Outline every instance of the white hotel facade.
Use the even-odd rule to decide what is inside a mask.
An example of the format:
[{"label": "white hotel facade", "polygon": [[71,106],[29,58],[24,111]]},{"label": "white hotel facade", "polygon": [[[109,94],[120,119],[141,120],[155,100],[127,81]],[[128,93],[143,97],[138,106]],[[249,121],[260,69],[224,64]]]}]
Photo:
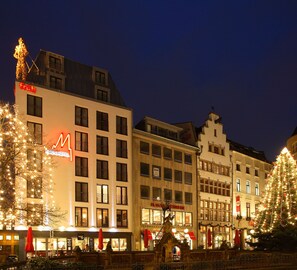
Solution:
[{"label": "white hotel facade", "polygon": [[[107,70],[88,66],[74,62],[59,55],[41,50],[36,60],[36,66],[31,69],[25,82],[15,81],[15,102],[21,117],[27,124],[34,136],[37,143],[46,145],[53,157],[54,165],[53,173],[54,185],[53,195],[56,207],[62,212],[66,213],[59,223],[52,226],[49,231],[33,225],[34,244],[36,251],[42,253],[52,249],[56,251],[62,249],[70,251],[79,246],[82,250],[87,243],[91,250],[98,250],[98,230],[102,226],[104,239],[104,246],[110,240],[114,250],[131,250],[132,222],[132,110],[126,107]],[[25,242],[25,232],[20,232],[19,249],[23,250]]]}]

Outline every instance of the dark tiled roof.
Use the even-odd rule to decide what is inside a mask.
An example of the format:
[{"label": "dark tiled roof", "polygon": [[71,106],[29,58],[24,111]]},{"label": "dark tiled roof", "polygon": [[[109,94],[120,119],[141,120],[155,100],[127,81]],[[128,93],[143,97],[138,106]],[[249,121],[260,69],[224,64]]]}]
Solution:
[{"label": "dark tiled roof", "polygon": [[272,163],[269,161],[268,161],[266,157],[264,152],[263,151],[259,151],[251,147],[248,147],[230,140],[228,138],[227,142],[228,141],[230,145],[230,150],[236,151],[249,156],[268,163]]},{"label": "dark tiled roof", "polygon": [[[65,76],[65,87],[62,91],[82,96],[88,98],[95,99],[95,86],[96,84],[92,78],[93,68],[94,67],[86,65],[71,60],[64,57],[64,61],[63,66],[64,67],[63,76]],[[35,84],[43,86],[48,87],[47,82],[47,74],[49,71],[47,65],[47,53],[50,53],[41,49],[38,55],[28,74],[27,81]],[[126,107],[124,101],[116,87],[111,75],[107,71],[108,81],[108,85],[106,86],[110,91],[110,99],[109,103],[121,106]]]}]

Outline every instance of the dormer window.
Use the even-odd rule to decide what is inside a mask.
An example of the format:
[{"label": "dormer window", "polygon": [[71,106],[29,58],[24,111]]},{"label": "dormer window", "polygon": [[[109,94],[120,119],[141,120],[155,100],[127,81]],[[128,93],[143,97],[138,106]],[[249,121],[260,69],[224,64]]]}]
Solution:
[{"label": "dormer window", "polygon": [[107,82],[106,78],[106,74],[105,73],[100,71],[96,71],[95,74],[95,82],[100,84],[104,85],[108,84],[105,82]]},{"label": "dormer window", "polygon": [[107,90],[101,89],[97,89],[96,94],[96,99],[99,100],[106,102],[109,102],[110,98],[109,97],[109,91]]},{"label": "dormer window", "polygon": [[61,71],[62,65],[61,59],[58,58],[53,56],[49,56],[49,65],[50,69],[54,69],[60,71]]}]

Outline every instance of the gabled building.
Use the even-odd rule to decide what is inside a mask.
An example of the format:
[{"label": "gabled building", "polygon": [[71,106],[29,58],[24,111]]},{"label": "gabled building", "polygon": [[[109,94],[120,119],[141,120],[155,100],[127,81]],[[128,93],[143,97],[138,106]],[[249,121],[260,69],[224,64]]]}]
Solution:
[{"label": "gabled building", "polygon": [[198,209],[198,215],[197,219],[198,227],[198,245],[204,248],[212,249],[213,248],[219,248],[224,240],[231,243],[232,231],[232,220],[231,216],[232,212],[232,198],[231,194],[232,190],[231,165],[229,143],[224,132],[220,116],[212,111],[203,125],[199,128],[193,128],[192,123],[182,123],[177,125],[187,131],[183,135],[185,141],[192,142],[196,139],[196,144],[200,151],[200,155],[197,156],[198,174],[197,199]]},{"label": "gabled building", "polygon": [[[196,199],[197,183],[196,165],[197,159],[198,147],[194,145],[183,143],[182,138],[183,128],[148,117],[146,117],[135,126],[133,133],[133,189],[134,222],[133,231],[135,246],[135,250],[143,250],[152,249],[162,238],[164,217],[171,213],[173,226],[173,232],[176,238],[182,241],[186,240],[192,249],[197,247],[197,203]],[[144,232],[148,234],[149,240],[146,244]]]},{"label": "gabled building", "polygon": [[273,165],[267,159],[263,151],[259,151],[251,147],[247,147],[228,139],[230,146],[232,161],[232,179],[233,185],[232,190],[233,212],[232,214],[234,227],[241,230],[241,248],[249,248],[245,242],[246,240],[251,241],[251,230],[253,229],[255,214],[261,198],[261,195],[265,188],[265,181]]},{"label": "gabled building", "polygon": [[[71,251],[78,245],[83,250],[87,244],[90,250],[98,250],[98,229],[103,227],[104,247],[109,240],[114,251],[131,250],[132,220],[132,110],[126,106],[112,79],[108,70],[78,63],[54,53],[41,50],[29,72],[26,81],[15,81],[15,102],[23,118],[37,143],[48,147],[48,153],[54,160],[55,166],[53,171],[55,204],[67,215],[58,224],[52,225],[50,233],[47,228],[33,226],[34,243],[36,252],[41,254],[49,251],[54,252],[61,249]],[[21,245],[19,250],[25,250]],[[32,224],[22,224],[28,226]]]}]

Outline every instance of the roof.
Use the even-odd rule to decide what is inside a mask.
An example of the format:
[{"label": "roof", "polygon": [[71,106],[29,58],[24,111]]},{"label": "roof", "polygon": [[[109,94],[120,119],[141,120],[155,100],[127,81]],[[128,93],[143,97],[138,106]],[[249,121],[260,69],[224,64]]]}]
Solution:
[{"label": "roof", "polygon": [[252,147],[248,147],[233,141],[229,139],[227,139],[230,145],[230,150],[232,151],[236,151],[240,153],[244,154],[259,160],[269,163],[271,163],[272,162],[268,161],[265,155],[264,151],[260,151],[255,149]]},{"label": "roof", "polygon": [[56,74],[49,68],[48,59],[48,55],[56,56],[63,60],[61,71],[56,72],[65,78],[65,84],[63,90],[51,89],[57,91],[75,94],[84,97],[98,100],[95,95],[97,94],[95,90],[97,85],[100,86],[95,82],[93,72],[94,74],[94,70],[98,70],[106,72],[108,85],[100,85],[105,89],[106,87],[109,91],[109,103],[120,106],[126,107],[124,101],[116,87],[116,86],[110,74],[107,70],[102,68],[89,66],[66,58],[64,56],[58,55],[41,49],[28,73],[27,80],[29,82],[46,87],[49,87],[49,80],[48,78],[49,74]]}]

